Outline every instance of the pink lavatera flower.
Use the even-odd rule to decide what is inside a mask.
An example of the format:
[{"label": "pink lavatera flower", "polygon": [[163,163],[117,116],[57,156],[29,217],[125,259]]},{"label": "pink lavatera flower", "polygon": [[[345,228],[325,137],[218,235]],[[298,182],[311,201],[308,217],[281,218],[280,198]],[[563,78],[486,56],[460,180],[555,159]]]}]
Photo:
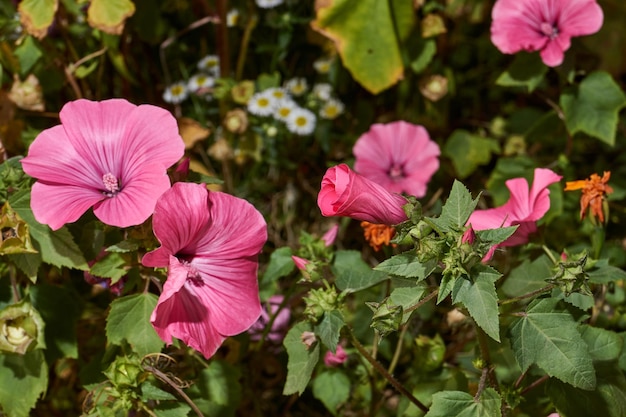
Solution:
[{"label": "pink lavatera flower", "polygon": [[246,331],[256,322],[261,313],[257,277],[257,258],[267,238],[266,224],[261,214],[247,201],[219,192],[209,192],[203,184],[176,183],[157,200],[153,220],[153,230],[161,246],[143,257],[142,264],[151,267],[168,267],[168,276],[150,321],[158,334],[168,345],[175,336],[208,358],[212,356],[226,338]]},{"label": "pink lavatera flower", "polygon": [[341,164],[334,167],[329,168],[323,178],[317,202],[322,214],[326,216],[344,216],[373,223],[391,225],[398,224],[408,219],[402,208],[408,201],[401,195],[389,192],[382,186],[353,171],[345,164]]},{"label": "pink lavatera flower", "polygon": [[355,171],[382,186],[390,192],[400,193],[404,192],[417,197],[423,197],[426,193],[428,182],[439,167],[440,147],[432,140],[424,127],[403,121],[398,121],[387,124],[373,124],[370,129],[358,139],[353,148],[353,153],[355,157]]},{"label": "pink lavatera flower", "polygon": [[[550,207],[549,191],[548,186],[561,180],[561,176],[548,169],[536,168],[532,185],[530,188],[525,178],[516,178],[506,181],[506,185],[510,192],[510,199],[503,205],[496,208],[474,211],[467,222],[475,230],[482,230],[519,225],[515,233],[499,245],[504,246],[514,246],[527,243],[530,235],[536,231],[536,222],[543,217]],[[485,258],[490,259],[493,251]]]},{"label": "pink lavatera flower", "polygon": [[335,353],[334,353],[329,350],[326,353],[324,357],[324,362],[327,367],[338,367],[342,365],[347,359],[348,355],[344,348],[340,345],[337,345]]},{"label": "pink lavatera flower", "polygon": [[595,0],[498,0],[492,10],[491,40],[501,52],[509,54],[516,53],[523,50],[530,52],[539,51],[543,61],[547,66],[554,67],[560,65],[563,61],[565,52],[569,49],[572,37],[594,34],[601,28],[603,21],[603,14],[602,10]]},{"label": "pink lavatera flower", "polygon": [[137,106],[122,99],[114,99],[97,102],[82,99],[65,104],[60,113],[61,124],[42,131],[31,145],[27,156],[21,161],[24,171],[37,180],[32,188],[31,205],[35,218],[55,230],[67,223],[74,222],[92,206],[97,218],[106,224],[119,227],[126,227],[143,223],[153,212],[158,197],[171,186],[166,170],[183,156],[184,144],[179,134],[175,118],[166,110],[150,105]]}]

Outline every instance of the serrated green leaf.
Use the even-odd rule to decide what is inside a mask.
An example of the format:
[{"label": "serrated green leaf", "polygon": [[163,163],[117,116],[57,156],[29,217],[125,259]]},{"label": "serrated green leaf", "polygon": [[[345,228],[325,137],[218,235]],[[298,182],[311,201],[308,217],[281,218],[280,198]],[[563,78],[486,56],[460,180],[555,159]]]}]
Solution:
[{"label": "serrated green leaf", "polygon": [[477,236],[481,242],[488,243],[492,245],[496,245],[503,242],[511,236],[518,229],[518,225],[513,226],[495,229],[490,229],[475,231]]},{"label": "serrated green leaf", "polygon": [[452,291],[454,287],[456,282],[456,278],[451,274],[445,274],[442,278],[439,289],[439,292],[437,298],[437,304],[441,303]]},{"label": "serrated green leaf", "polygon": [[411,62],[410,66],[414,73],[418,74],[425,70],[430,62],[431,62],[437,51],[435,39],[421,39],[416,49],[416,55],[415,59]]},{"label": "serrated green leaf", "polygon": [[24,417],[30,415],[30,411],[35,405],[38,399],[46,390],[48,383],[48,367],[44,358],[43,350],[37,349],[23,355],[15,354],[0,354],[0,404],[7,417]]},{"label": "serrated green leaf", "polygon": [[305,322],[300,322],[290,329],[283,342],[289,357],[287,368],[287,378],[283,390],[283,395],[290,395],[295,393],[302,394],[307,387],[313,371],[319,359],[319,354],[320,350],[319,343],[316,343],[308,349],[301,339],[302,334],[306,331],[311,332],[312,330],[311,326]]},{"label": "serrated green leaf", "polygon": [[594,361],[611,361],[618,360],[624,344],[623,338],[618,334],[612,331],[587,325],[580,325],[580,332],[583,339],[588,344],[589,353]]},{"label": "serrated green leaf", "polygon": [[460,182],[455,180],[448,198],[442,209],[441,215],[437,218],[428,218],[440,231],[445,232],[462,230],[478,202],[479,198],[473,200],[470,191]]},{"label": "serrated green leaf", "polygon": [[348,400],[350,393],[351,381],[345,374],[338,370],[328,370],[318,374],[314,380],[312,385],[312,389],[314,397],[321,401],[333,415],[337,415],[338,409],[339,406]]},{"label": "serrated green leaf", "polygon": [[616,282],[620,280],[626,279],[626,273],[623,269],[619,268],[609,265],[609,259],[601,259],[596,262],[592,268],[587,271],[588,273],[589,282],[599,284],[608,284]]},{"label": "serrated green leaf", "polygon": [[[395,28],[392,9],[389,2],[376,0],[361,0],[357,2],[349,0],[331,0],[316,8],[316,18],[311,24],[312,28],[333,40],[344,65],[350,72],[355,80],[365,87],[369,91],[376,94],[388,88],[398,82],[403,77],[404,67],[396,32],[405,33],[413,24],[413,19],[401,19],[396,21],[403,26]],[[412,0],[395,0],[394,5],[394,10],[397,16],[414,16]],[[372,27],[376,27],[376,31],[371,31]]]},{"label": "serrated green leaf", "polygon": [[96,262],[90,269],[90,273],[96,277],[105,278],[111,278],[111,284],[115,284],[122,277],[127,274],[126,261],[120,253],[113,252],[107,254],[101,259]]},{"label": "serrated green leaf", "polygon": [[199,377],[190,390],[190,395],[194,402],[203,413],[207,416],[215,416],[234,417],[242,398],[241,385],[239,381],[241,374],[240,368],[221,360],[212,360],[209,364],[208,368],[202,370]]},{"label": "serrated green leaf", "polygon": [[607,72],[597,71],[588,75],[577,88],[570,88],[561,95],[560,102],[565,118],[565,123],[569,132],[573,135],[578,132],[582,132],[599,139],[610,145],[614,145],[619,113],[626,104],[626,96],[619,86]]},{"label": "serrated green leaf", "polygon": [[596,364],[597,381],[596,390],[590,391],[575,388],[555,379],[549,379],[546,389],[547,393],[561,415],[569,417],[587,417],[592,416],[615,417],[622,417],[626,415],[626,379],[623,373],[617,371],[615,362],[600,362]]},{"label": "serrated green leaf", "polygon": [[325,312],[322,320],[315,328],[315,332],[319,337],[322,343],[330,350],[334,353],[336,352],[336,348],[339,340],[341,330],[345,324],[342,314],[337,310],[329,311]]},{"label": "serrated green leaf", "polygon": [[114,245],[109,246],[105,250],[110,253],[125,253],[137,251],[140,247],[139,242],[129,239],[130,240],[125,240]]},{"label": "serrated green leaf", "polygon": [[500,145],[495,139],[482,137],[477,135],[474,135],[467,131],[458,129],[453,132],[446,142],[443,150],[443,154],[451,159],[459,178],[463,179],[467,177],[475,171],[478,166],[487,164],[491,160],[492,154],[500,152]]},{"label": "serrated green leaf", "polygon": [[37,272],[42,262],[41,254],[38,253],[34,254],[26,253],[17,254],[7,255],[8,259],[10,259],[29,279],[33,283],[37,283]]},{"label": "serrated green leaf", "polygon": [[527,53],[521,52],[516,55],[514,60],[507,70],[499,76],[496,82],[497,85],[509,87],[526,87],[528,93],[533,91],[542,82],[549,67],[545,66],[537,53]]},{"label": "serrated green leaf", "polygon": [[594,389],[596,385],[596,377],[588,347],[582,338],[576,327],[576,323],[570,314],[565,311],[557,310],[558,299],[540,299],[534,301],[528,306],[525,317],[518,319],[510,328],[511,347],[523,372],[527,370],[531,364],[535,364],[549,375],[557,378],[575,387],[590,390]]},{"label": "serrated green leaf", "polygon": [[482,328],[486,334],[500,343],[499,328],[499,320],[498,299],[495,286],[495,282],[500,278],[501,274],[489,266],[483,265],[479,265],[472,270],[472,279],[458,278],[452,291],[452,299],[454,303],[460,303],[464,305],[478,326]]},{"label": "serrated green leaf", "polygon": [[188,417],[192,407],[181,401],[179,402],[158,402],[156,406],[151,410],[157,417]]},{"label": "serrated green leaf", "polygon": [[501,417],[501,399],[498,393],[492,388],[487,388],[482,392],[478,401],[475,401],[473,396],[468,393],[460,391],[444,391],[433,394],[432,404],[428,412],[424,417]]},{"label": "serrated green leaf", "polygon": [[543,254],[533,261],[526,259],[518,266],[513,269],[508,276],[501,287],[502,291],[509,297],[515,297],[523,295],[547,286],[546,280],[550,278],[554,275],[552,268],[553,264],[547,255]]},{"label": "serrated green leaf", "polygon": [[65,267],[83,270],[87,270],[88,266],[85,258],[66,227],[63,227],[53,232],[47,225],[43,225],[36,221],[30,208],[30,190],[20,190],[11,196],[9,200],[11,206],[29,226],[30,230],[31,236],[35,242],[36,249],[40,252],[43,261],[52,265],[59,267]]},{"label": "serrated green leaf", "polygon": [[265,285],[266,282],[273,282],[280,278],[288,275],[295,269],[295,265],[291,257],[292,253],[291,248],[287,247],[282,247],[273,251],[270,257],[270,259],[264,274],[263,273],[262,281]]},{"label": "serrated green leaf", "polygon": [[164,344],[155,331],[150,322],[150,317],[157,304],[158,297],[150,293],[142,293],[140,294],[132,295],[119,298],[112,302],[110,311],[107,320],[106,331],[106,335],[109,341],[114,344],[120,344],[125,340],[130,344],[135,352],[141,356],[160,351]]},{"label": "serrated green leaf", "polygon": [[52,363],[59,358],[78,358],[78,344],[76,334],[76,327],[81,312],[79,300],[73,293],[63,287],[41,284],[31,287],[30,294],[30,298],[33,305],[41,315],[46,324],[45,340],[47,348],[45,352],[47,361]]},{"label": "serrated green leaf", "polygon": [[401,254],[395,255],[377,265],[374,270],[401,277],[410,278],[417,278],[417,282],[423,280],[433,272],[436,267],[436,260],[433,260],[426,263],[420,263],[417,257],[413,252],[407,252]]},{"label": "serrated green leaf", "polygon": [[377,284],[388,278],[387,274],[374,270],[363,261],[360,252],[351,250],[349,251],[337,251],[335,257],[332,269],[336,277],[336,287],[343,291],[352,292],[359,291]]}]

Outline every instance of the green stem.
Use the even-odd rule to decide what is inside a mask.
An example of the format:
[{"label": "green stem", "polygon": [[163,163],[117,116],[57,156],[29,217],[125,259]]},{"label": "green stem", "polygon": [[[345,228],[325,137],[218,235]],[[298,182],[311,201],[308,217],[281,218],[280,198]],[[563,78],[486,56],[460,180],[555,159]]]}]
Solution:
[{"label": "green stem", "polygon": [[370,354],[358,340],[354,334],[352,329],[348,327],[350,338],[353,345],[366,360],[400,393],[425,413],[429,412],[429,408],[426,406],[409,392],[405,387],[390,374],[387,371],[377,360],[373,358]]},{"label": "green stem", "polygon": [[240,45],[238,58],[237,60],[235,78],[237,81],[241,80],[246,59],[248,47],[253,29],[256,27],[258,21],[258,17],[256,14],[252,14],[249,18],[246,25]]},{"label": "green stem", "polygon": [[547,246],[543,245],[542,244],[542,248],[549,258],[551,259],[552,263],[556,265],[558,262],[555,258],[552,252]]},{"label": "green stem", "polygon": [[388,373],[392,375],[399,360],[402,349],[403,344],[403,340],[408,328],[408,325],[403,325],[399,334],[398,340],[395,351],[394,350],[394,355],[390,364],[387,370]]},{"label": "green stem", "polygon": [[19,302],[21,297],[20,298],[19,288],[17,282],[16,269],[14,265],[10,264],[9,267],[9,271],[11,286],[13,294],[13,298],[15,304]]},{"label": "green stem", "polygon": [[[492,366],[488,344],[487,336],[483,329],[474,322],[477,338],[479,344],[480,354],[484,364],[483,367],[483,372],[486,370],[485,382],[488,376],[490,384],[493,387],[499,392],[499,388],[497,380],[494,375]],[[480,397],[480,392],[484,389],[485,385],[483,383],[483,387],[479,386],[475,399]],[[481,380],[483,379],[481,375]]]},{"label": "green stem", "polygon": [[199,417],[204,417],[203,413],[199,409],[196,405],[184,391],[173,381],[164,373],[157,369],[153,367],[149,366],[144,366],[145,370],[152,373],[152,374],[163,382],[167,384],[179,394],[183,398],[196,414]]},{"label": "green stem", "polygon": [[539,289],[523,295],[506,300],[500,300],[498,303],[501,305],[503,305],[517,302],[518,301],[538,295],[551,290],[557,286],[554,284],[550,284],[546,286]]},{"label": "green stem", "polygon": [[439,291],[440,290],[436,289],[434,291],[414,305],[404,310],[404,313],[408,313],[413,311],[419,308],[431,300],[435,297],[436,297]]}]

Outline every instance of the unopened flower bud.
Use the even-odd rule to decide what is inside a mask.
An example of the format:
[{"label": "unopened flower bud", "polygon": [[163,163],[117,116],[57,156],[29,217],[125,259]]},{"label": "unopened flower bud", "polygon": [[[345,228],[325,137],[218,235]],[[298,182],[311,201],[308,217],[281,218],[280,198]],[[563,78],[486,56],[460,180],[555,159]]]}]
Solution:
[{"label": "unopened flower bud", "polygon": [[335,353],[331,351],[327,351],[324,357],[324,362],[327,367],[337,367],[343,364],[347,360],[348,354],[341,345],[337,345]]},{"label": "unopened flower bud", "polygon": [[0,255],[24,253],[36,253],[31,241],[28,224],[22,220],[20,216],[12,209],[7,201],[3,206],[0,215]]},{"label": "unopened flower bud", "polygon": [[447,94],[448,90],[448,81],[446,77],[439,75],[433,75],[425,78],[420,81],[419,89],[422,95],[429,100],[435,102],[441,99]]},{"label": "unopened flower bud", "polygon": [[16,104],[20,109],[35,111],[45,111],[45,104],[41,87],[38,79],[34,74],[30,74],[24,81],[20,81],[19,77],[16,73],[14,76],[14,82],[8,95],[8,98]]},{"label": "unopened flower bud", "polygon": [[377,330],[382,337],[392,332],[398,331],[403,317],[403,307],[400,305],[394,305],[387,297],[382,303],[370,302],[365,303],[374,313],[372,319],[371,327]]},{"label": "unopened flower bud", "polygon": [[306,331],[302,333],[301,338],[302,343],[305,345],[307,350],[311,348],[317,341],[316,334],[310,331]]},{"label": "unopened flower bud", "polygon": [[461,243],[466,243],[470,245],[473,245],[476,239],[476,235],[471,225],[465,230],[465,231],[462,236],[461,241]]},{"label": "unopened flower bud", "polygon": [[17,304],[9,305],[0,311],[0,351],[22,354],[34,349],[41,348],[45,348],[45,343],[43,331],[45,325],[39,313],[33,308],[31,304],[23,300]]},{"label": "unopened flower bud", "polygon": [[133,357],[117,357],[117,359],[103,372],[115,387],[138,387],[142,381],[142,374],[145,372],[138,360]]},{"label": "unopened flower bud", "polygon": [[228,131],[233,133],[240,134],[245,132],[248,126],[248,120],[247,113],[243,110],[238,108],[232,110],[227,113],[223,121],[223,125]]},{"label": "unopened flower bud", "polygon": [[304,299],[306,306],[304,313],[311,321],[316,322],[320,319],[325,312],[329,312],[337,309],[339,300],[339,296],[334,287],[327,288],[311,289],[308,295]]}]

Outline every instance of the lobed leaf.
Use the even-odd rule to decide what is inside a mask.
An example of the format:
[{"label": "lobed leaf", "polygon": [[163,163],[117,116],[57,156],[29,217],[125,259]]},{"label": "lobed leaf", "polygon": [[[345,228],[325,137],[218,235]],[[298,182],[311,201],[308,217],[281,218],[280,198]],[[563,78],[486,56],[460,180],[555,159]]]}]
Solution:
[{"label": "lobed leaf", "polygon": [[539,55],[535,53],[529,53],[519,52],[515,57],[511,65],[500,75],[496,81],[497,85],[509,87],[526,87],[528,94],[541,84],[548,69],[543,63]]},{"label": "lobed leaf", "polygon": [[443,232],[458,230],[462,230],[478,202],[479,198],[473,200],[470,191],[460,182],[455,180],[448,198],[442,209],[441,215],[437,218],[428,218],[432,223]]},{"label": "lobed leaf", "polygon": [[457,129],[451,135],[446,142],[443,150],[443,154],[451,159],[459,178],[463,179],[467,177],[475,171],[478,166],[486,164],[490,162],[492,155],[500,152],[500,145],[495,139],[482,137],[461,129]]},{"label": "lobed leaf", "polygon": [[341,329],[344,327],[345,323],[343,316],[340,311],[336,310],[325,312],[323,318],[315,329],[315,333],[319,336],[322,343],[330,350],[334,353],[336,352],[336,348],[339,340]]},{"label": "lobed leaf", "polygon": [[348,251],[337,251],[335,257],[332,269],[336,277],[336,285],[341,291],[354,292],[359,291],[377,284],[388,278],[387,274],[374,270],[361,259],[361,252],[350,250]]},{"label": "lobed leaf", "polygon": [[388,274],[406,278],[417,278],[417,282],[425,279],[436,269],[436,260],[433,260],[426,263],[419,262],[417,255],[412,252],[406,252],[401,254],[395,255],[387,259],[374,267],[374,270],[384,272]]},{"label": "lobed leaf", "polygon": [[429,410],[424,417],[501,417],[501,399],[498,393],[492,388],[486,388],[481,394],[480,398],[476,401],[473,396],[466,392],[458,391],[444,391],[435,393],[432,398],[432,404]]},{"label": "lobed leaf", "polygon": [[35,349],[22,355],[16,354],[0,354],[0,404],[7,417],[22,417],[30,415],[30,411],[35,405],[38,399],[45,391],[48,385],[48,367],[45,361],[43,350],[39,349]]},{"label": "lobed leaf", "polygon": [[283,342],[289,357],[287,367],[287,378],[283,390],[283,395],[290,395],[295,393],[302,394],[306,388],[311,378],[312,373],[319,359],[320,348],[318,343],[316,343],[308,349],[301,339],[302,334],[306,331],[312,331],[311,326],[306,322],[300,322],[290,329]]}]

